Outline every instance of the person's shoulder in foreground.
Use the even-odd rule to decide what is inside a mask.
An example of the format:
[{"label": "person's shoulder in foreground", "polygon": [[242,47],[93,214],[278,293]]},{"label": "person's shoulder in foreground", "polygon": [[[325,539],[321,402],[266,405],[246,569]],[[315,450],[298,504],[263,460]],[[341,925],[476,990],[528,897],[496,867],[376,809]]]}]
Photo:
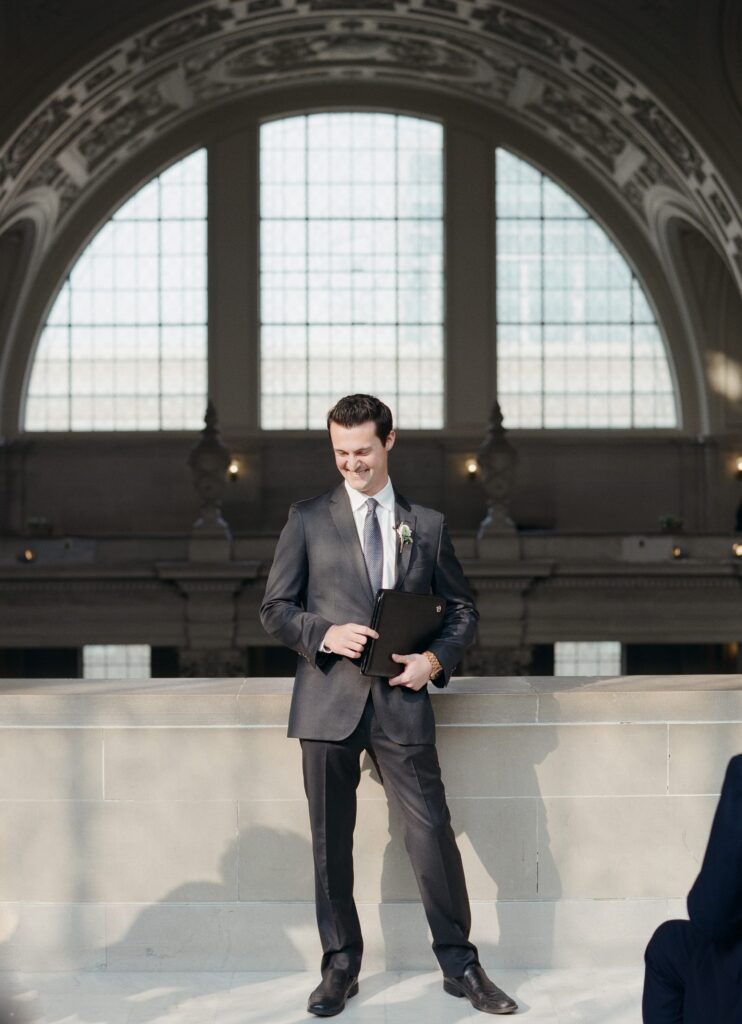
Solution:
[{"label": "person's shoulder in foreground", "polygon": [[727,942],[742,942],[742,754],[733,756],[727,767],[719,801],[715,813],[701,870],[688,896],[687,902],[689,917],[693,925],[714,941]]}]

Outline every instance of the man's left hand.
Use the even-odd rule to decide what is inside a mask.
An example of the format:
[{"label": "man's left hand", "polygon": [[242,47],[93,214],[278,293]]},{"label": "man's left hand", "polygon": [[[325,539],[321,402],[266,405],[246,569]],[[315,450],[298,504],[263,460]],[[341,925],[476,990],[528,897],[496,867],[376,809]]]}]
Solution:
[{"label": "man's left hand", "polygon": [[405,667],[400,675],[389,679],[389,685],[401,685],[416,691],[421,690],[429,680],[431,672],[431,663],[423,654],[415,654],[405,655],[391,654],[392,659],[396,662],[403,663]]}]

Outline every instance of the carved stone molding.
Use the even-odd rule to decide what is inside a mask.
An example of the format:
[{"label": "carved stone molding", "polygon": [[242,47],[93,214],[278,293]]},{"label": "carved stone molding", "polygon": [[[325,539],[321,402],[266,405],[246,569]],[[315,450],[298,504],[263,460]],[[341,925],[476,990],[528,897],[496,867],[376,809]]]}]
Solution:
[{"label": "carved stone molding", "polygon": [[595,576],[576,577],[570,576],[555,576],[543,585],[549,588],[578,589],[591,591],[611,589],[626,590],[648,589],[657,590],[678,589],[682,590],[693,589],[725,589],[742,595],[742,581],[738,575],[721,577],[709,574],[700,576],[684,575],[677,578],[661,575],[650,577],[637,575],[610,577],[596,572]]},{"label": "carved stone molding", "polygon": [[509,4],[475,0],[465,4],[450,0],[381,0],[373,5],[319,0],[210,0],[131,36],[74,75],[28,118],[0,152],[0,231],[30,188],[53,190],[59,205],[59,227],[88,190],[164,131],[216,104],[288,84],[331,80],[405,83],[478,99],[504,110],[585,162],[613,187],[627,209],[642,222],[652,189],[660,185],[693,202],[742,278],[742,216],[738,205],[707,154],[668,110],[640,83],[579,38]]},{"label": "carved stone molding", "polygon": [[41,598],[46,594],[55,595],[54,600],[58,600],[60,595],[80,594],[84,596],[91,595],[91,599],[99,600],[121,594],[154,595],[163,593],[165,588],[159,581],[143,579],[136,580],[87,578],[68,573],[62,578],[40,577],[31,570],[26,579],[21,579],[15,570],[12,578],[8,572],[0,573],[0,582],[4,596],[9,597],[14,594],[31,593],[38,594]]}]

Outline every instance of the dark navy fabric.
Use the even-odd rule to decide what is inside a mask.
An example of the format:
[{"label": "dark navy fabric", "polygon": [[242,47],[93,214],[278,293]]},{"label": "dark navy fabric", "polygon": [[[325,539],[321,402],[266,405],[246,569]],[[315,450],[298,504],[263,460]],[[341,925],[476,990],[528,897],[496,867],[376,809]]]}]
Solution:
[{"label": "dark navy fabric", "polygon": [[688,895],[689,921],[668,921],[658,928],[647,947],[643,1008],[643,1024],[742,1024],[742,755],[736,755],[729,763],[700,872]]}]

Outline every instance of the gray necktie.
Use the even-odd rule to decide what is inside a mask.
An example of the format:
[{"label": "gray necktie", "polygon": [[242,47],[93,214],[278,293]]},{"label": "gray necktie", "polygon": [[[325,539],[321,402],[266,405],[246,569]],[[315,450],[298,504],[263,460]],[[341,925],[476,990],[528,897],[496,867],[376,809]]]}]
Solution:
[{"label": "gray necktie", "polygon": [[364,554],[372,590],[375,594],[382,586],[383,574],[383,544],[381,530],[376,513],[377,501],[373,497],[366,500],[367,511],[364,526],[363,540]]}]

